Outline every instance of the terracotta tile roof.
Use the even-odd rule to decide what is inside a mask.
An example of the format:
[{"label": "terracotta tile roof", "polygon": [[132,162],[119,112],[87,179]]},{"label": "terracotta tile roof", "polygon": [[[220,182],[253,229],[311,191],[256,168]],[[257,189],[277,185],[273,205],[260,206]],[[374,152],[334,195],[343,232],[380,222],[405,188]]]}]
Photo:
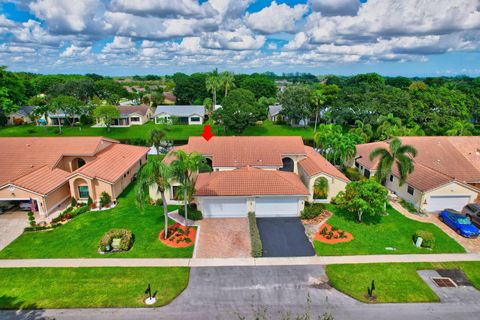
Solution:
[{"label": "terracotta tile roof", "polygon": [[65,184],[69,182],[66,178],[70,173],[61,169],[56,168],[52,170],[48,166],[44,166],[36,170],[13,181],[12,182],[13,185],[29,190],[33,191],[40,194],[46,194]]},{"label": "terracotta tile roof", "polygon": [[117,141],[100,137],[14,137],[12,138],[0,138],[0,186],[17,179],[20,177],[35,171],[42,167],[47,166],[52,170],[60,158],[66,155],[93,156],[102,148]]},{"label": "terracotta tile roof", "polygon": [[73,172],[72,176],[79,173],[88,177],[101,179],[113,183],[115,182],[139,160],[145,157],[150,148],[121,144],[113,144],[96,155],[96,159],[90,162]]},{"label": "terracotta tile roof", "polygon": [[282,167],[282,155],[305,155],[305,150],[302,138],[297,136],[240,136],[231,136],[223,137],[213,137],[208,143],[203,137],[190,137],[187,145],[183,147],[185,151],[190,152],[195,151],[212,158],[212,163],[214,167],[224,167],[265,166]]},{"label": "terracotta tile roof", "polygon": [[333,177],[335,177],[347,182],[350,181],[345,175],[311,147],[305,145],[305,149],[307,157],[299,162],[299,164],[309,176],[313,176],[319,173],[324,173]]},{"label": "terracotta tile roof", "polygon": [[267,195],[309,195],[308,191],[296,174],[289,172],[274,170],[266,170],[248,167],[226,171],[220,171],[199,174],[196,184],[195,196],[244,196]]},{"label": "terracotta tile roof", "polygon": [[148,110],[149,110],[149,106],[143,105],[139,105],[137,106],[118,106],[119,110],[120,110],[121,116],[128,116],[133,113],[135,113],[145,116]]}]

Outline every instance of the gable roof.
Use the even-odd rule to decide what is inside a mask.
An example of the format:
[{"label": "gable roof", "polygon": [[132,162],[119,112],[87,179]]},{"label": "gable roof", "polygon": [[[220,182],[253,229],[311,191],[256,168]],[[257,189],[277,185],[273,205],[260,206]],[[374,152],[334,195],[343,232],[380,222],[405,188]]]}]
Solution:
[{"label": "gable roof", "polygon": [[324,173],[333,177],[337,178],[346,182],[350,181],[345,175],[327,160],[323,156],[318,153],[311,147],[305,146],[307,157],[299,162],[299,164],[310,177],[320,173]]},{"label": "gable roof", "polygon": [[247,166],[243,168],[227,171],[220,171],[199,174],[196,184],[195,196],[247,196],[270,195],[308,195],[309,193],[304,185],[294,173],[275,170],[264,170]]},{"label": "gable roof", "polygon": [[128,116],[134,113],[144,116],[146,115],[150,107],[145,105],[121,105],[119,106],[118,106],[121,116]]},{"label": "gable roof", "polygon": [[11,182],[12,185],[32,191],[41,194],[47,194],[62,185],[68,183],[67,177],[70,173],[64,170],[57,168],[51,169],[47,166],[44,166],[15,180]]},{"label": "gable roof", "polygon": [[280,105],[269,105],[269,116],[274,116],[280,113],[282,109],[282,106]]},{"label": "gable roof", "polygon": [[160,105],[162,106],[157,106],[157,107],[154,114],[155,116],[163,113],[168,114],[172,116],[183,117],[185,117],[193,115],[198,115],[203,117],[205,114],[205,107],[201,105]]}]

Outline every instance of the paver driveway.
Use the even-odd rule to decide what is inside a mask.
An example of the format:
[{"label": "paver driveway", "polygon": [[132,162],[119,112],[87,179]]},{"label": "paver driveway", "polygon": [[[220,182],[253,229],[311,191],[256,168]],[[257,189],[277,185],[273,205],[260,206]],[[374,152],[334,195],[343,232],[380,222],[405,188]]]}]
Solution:
[{"label": "paver driveway", "polygon": [[23,233],[24,228],[28,226],[28,220],[26,212],[20,211],[11,211],[0,214],[0,251],[4,248],[19,236]]},{"label": "paver driveway", "polygon": [[263,247],[263,257],[284,257],[307,256],[314,256],[315,252],[305,233],[305,230],[299,218],[292,217],[284,218],[277,217],[273,218],[257,218],[257,223]]}]

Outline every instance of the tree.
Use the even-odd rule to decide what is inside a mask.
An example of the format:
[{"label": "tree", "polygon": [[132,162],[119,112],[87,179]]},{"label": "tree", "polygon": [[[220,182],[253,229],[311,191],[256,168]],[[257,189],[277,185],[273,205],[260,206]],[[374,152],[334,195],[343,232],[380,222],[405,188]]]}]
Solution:
[{"label": "tree", "polygon": [[[61,95],[54,98],[50,101],[49,106],[51,106],[48,108],[56,113],[60,111],[64,113],[66,121],[73,127],[74,123],[73,119],[77,116],[80,116],[82,112],[82,102],[78,99],[72,96],[67,96]],[[61,131],[61,124],[59,120],[59,126]]]},{"label": "tree", "polygon": [[320,177],[315,181],[314,188],[314,199],[327,199],[328,197],[329,187],[328,180],[324,177]]},{"label": "tree", "polygon": [[228,95],[228,91],[236,86],[234,82],[235,80],[233,73],[226,71],[221,73],[220,74],[220,81],[221,85],[224,89],[224,95],[225,97]]},{"label": "tree", "polygon": [[356,181],[347,184],[345,191],[342,191],[337,195],[336,200],[340,208],[348,211],[357,215],[358,222],[363,222],[362,218],[366,215],[371,217],[382,214],[384,212],[388,193],[386,189],[374,179],[370,179],[366,180]]},{"label": "tree", "polygon": [[377,129],[377,134],[380,140],[390,139],[394,136],[398,135],[398,131],[402,126],[402,122],[400,118],[399,117],[395,117],[392,113],[390,113],[386,115],[387,116],[382,115],[378,117],[377,122],[379,125]]},{"label": "tree", "polygon": [[290,86],[285,89],[285,91],[279,95],[279,102],[282,106],[282,110],[281,113],[288,118],[291,124],[296,124],[303,120],[306,127],[308,119],[311,115],[310,101],[310,91],[307,87],[303,86]]},{"label": "tree", "polygon": [[245,89],[250,91],[254,93],[256,100],[263,96],[268,98],[275,97],[277,92],[277,88],[274,81],[269,77],[265,75],[255,73],[250,75],[244,76],[240,83],[237,87]]},{"label": "tree", "polygon": [[18,110],[18,106],[9,98],[8,89],[4,87],[0,87],[0,109],[7,115]]},{"label": "tree", "polygon": [[142,168],[138,177],[135,193],[136,195],[136,204],[143,210],[145,203],[149,197],[149,190],[153,187],[157,193],[160,192],[162,201],[164,219],[164,235],[166,240],[168,237],[168,208],[164,190],[170,189],[171,169],[166,163],[162,163],[160,158],[156,157],[157,158],[149,159],[148,161]]},{"label": "tree", "polygon": [[172,155],[176,158],[171,162],[172,172],[172,177],[178,181],[182,187],[184,204],[185,216],[186,221],[188,221],[188,206],[193,196],[196,181],[199,171],[209,171],[210,169],[204,157],[200,154],[196,152],[188,153],[182,150],[172,151]]},{"label": "tree", "polygon": [[164,102],[164,96],[163,89],[159,88],[161,89],[158,89],[154,92],[151,95],[151,102],[152,106],[157,107],[155,106],[162,105]]},{"label": "tree", "polygon": [[173,92],[176,97],[176,104],[180,105],[185,104],[192,104],[196,99],[200,99],[201,102],[209,95],[206,88],[206,83],[207,73],[195,73],[189,76],[185,74],[181,73],[175,73],[172,78],[175,83],[175,88],[174,86]]},{"label": "tree", "polygon": [[319,89],[312,91],[311,102],[315,109],[314,114],[315,112],[315,118],[314,133],[316,132],[319,114],[322,108],[326,101],[326,97],[324,95],[322,90]]},{"label": "tree", "polygon": [[417,156],[417,151],[412,145],[405,145],[397,138],[395,138],[390,141],[388,149],[381,147],[374,149],[369,156],[370,162],[378,158],[380,159],[378,164],[376,176],[379,182],[383,182],[391,172],[395,163],[400,176],[400,185],[403,185],[407,178],[414,170],[413,158]]},{"label": "tree", "polygon": [[120,117],[120,111],[118,107],[111,105],[98,105],[93,111],[93,116],[102,120],[107,128],[107,131],[110,132],[111,126],[113,122],[114,119]]},{"label": "tree", "polygon": [[55,97],[62,96],[72,96],[85,103],[91,98],[95,95],[95,90],[94,81],[89,78],[83,77],[83,78],[67,80],[66,82],[58,84],[50,88],[48,92],[51,96]]},{"label": "tree", "polygon": [[465,121],[455,121],[452,128],[446,131],[446,135],[451,136],[467,136],[472,135],[473,129],[474,131],[474,126],[471,122]]},{"label": "tree", "polygon": [[364,123],[360,120],[356,120],[355,123],[355,127],[350,129],[349,133],[350,132],[359,136],[363,139],[362,143],[366,143],[371,141],[370,140],[373,136],[373,132],[372,127],[370,124],[366,124]]},{"label": "tree", "polygon": [[207,112],[211,113],[214,109],[213,104],[213,100],[210,98],[208,97],[204,99],[203,104],[203,105],[207,111]]},{"label": "tree", "polygon": [[332,124],[321,124],[318,131],[314,136],[315,143],[321,154],[327,159],[334,164],[342,164],[353,157],[356,152],[356,145],[362,142],[362,138],[356,134],[350,133],[343,133],[343,130],[341,126]]},{"label": "tree", "polygon": [[157,153],[157,157],[160,157],[160,149],[164,140],[164,139],[166,136],[166,132],[162,130],[158,129],[152,129],[150,132],[150,144],[152,144],[155,148]]},{"label": "tree", "polygon": [[119,83],[111,79],[102,79],[94,82],[94,86],[95,94],[103,100],[105,100],[109,103],[114,105],[118,104],[120,98],[124,98],[129,97],[128,91]]},{"label": "tree", "polygon": [[217,71],[216,70],[210,74],[206,79],[205,85],[208,92],[211,92],[213,96],[213,105],[215,106],[217,103],[217,90],[221,88],[222,85],[221,80],[219,76]]}]

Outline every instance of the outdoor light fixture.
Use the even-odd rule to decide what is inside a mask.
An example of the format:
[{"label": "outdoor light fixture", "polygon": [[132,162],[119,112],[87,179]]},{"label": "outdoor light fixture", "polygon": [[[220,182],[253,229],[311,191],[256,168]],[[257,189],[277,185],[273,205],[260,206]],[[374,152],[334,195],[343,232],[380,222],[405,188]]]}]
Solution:
[{"label": "outdoor light fixture", "polygon": [[13,196],[15,189],[15,187],[14,186],[10,185],[8,188],[8,189]]}]

